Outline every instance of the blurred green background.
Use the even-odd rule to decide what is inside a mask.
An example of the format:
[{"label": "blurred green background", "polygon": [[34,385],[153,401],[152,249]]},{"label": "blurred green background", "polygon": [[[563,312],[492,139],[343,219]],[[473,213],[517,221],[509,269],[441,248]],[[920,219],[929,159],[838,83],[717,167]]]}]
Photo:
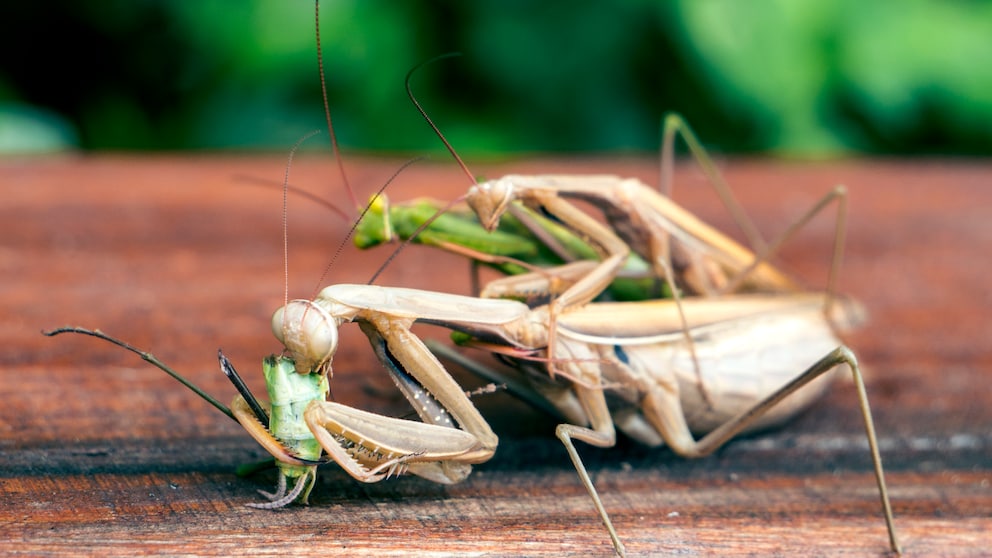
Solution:
[{"label": "blurred green background", "polygon": [[[415,74],[412,84],[418,97],[462,155],[477,157],[533,151],[655,151],[659,143],[659,121],[666,111],[682,112],[706,144],[722,152],[772,152],[789,156],[819,157],[854,152],[894,154],[987,154],[992,152],[992,3],[977,1],[765,0],[629,1],[474,1],[324,0],[321,5],[322,38],[335,127],[344,146],[366,151],[438,152],[441,146],[405,97],[404,76],[412,67],[439,54],[458,50],[463,56],[438,62]],[[307,0],[104,0],[100,2],[5,2],[0,12],[0,153],[65,149],[114,150],[287,149],[304,134],[323,125],[313,34],[313,4]]]}]

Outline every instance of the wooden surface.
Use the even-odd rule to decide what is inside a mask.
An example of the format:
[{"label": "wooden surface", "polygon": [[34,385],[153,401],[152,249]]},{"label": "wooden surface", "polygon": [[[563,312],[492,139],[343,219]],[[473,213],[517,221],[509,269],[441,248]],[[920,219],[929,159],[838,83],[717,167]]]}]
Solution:
[{"label": "wooden surface", "polygon": [[[363,486],[332,465],[323,468],[309,506],[267,512],[244,507],[274,482],[271,473],[238,479],[234,467],[264,457],[261,450],[237,425],[134,356],[87,337],[45,338],[40,330],[65,325],[97,327],[151,350],[226,402],[234,393],[216,367],[215,351],[221,346],[258,390],[260,358],[280,348],[269,333],[269,317],[283,298],[280,192],[238,182],[237,174],[281,182],[285,157],[74,157],[0,161],[0,331],[3,341],[0,390],[0,537],[4,554],[389,555],[610,555],[610,542],[553,431],[555,422],[502,394],[477,399],[501,438],[498,454],[460,485],[442,487],[413,477]],[[849,340],[865,365],[898,527],[907,556],[992,554],[992,389],[988,380],[992,356],[989,321],[992,231],[992,163],[933,161],[865,161],[812,164],[734,160],[723,163],[727,178],[766,234],[775,233],[837,182],[850,186],[851,211],[842,289],[866,303],[872,321]],[[734,442],[713,457],[691,462],[623,440],[611,451],[579,446],[630,554],[885,555],[886,539],[852,387],[841,383],[821,403],[784,429]],[[293,296],[309,297],[347,226],[315,205],[294,199],[290,209],[290,285]],[[400,415],[407,411],[353,325],[335,362],[334,398],[360,407]],[[457,258],[411,248],[390,265],[379,283],[467,293],[467,266]],[[535,161],[473,168],[478,173],[607,172],[655,180],[654,160]],[[833,222],[821,218],[789,246],[782,259],[813,284],[824,284]],[[449,198],[465,190],[465,178],[451,165],[418,164],[403,174],[389,192],[397,201],[424,194]],[[690,166],[678,172],[676,199],[726,231],[730,220]],[[361,254],[348,246],[323,282],[365,282],[387,255],[384,249]],[[315,191],[341,192],[329,158],[303,157],[293,167],[292,182]],[[398,161],[348,161],[354,183],[368,194],[395,171]],[[459,375],[466,387],[482,383]]]}]

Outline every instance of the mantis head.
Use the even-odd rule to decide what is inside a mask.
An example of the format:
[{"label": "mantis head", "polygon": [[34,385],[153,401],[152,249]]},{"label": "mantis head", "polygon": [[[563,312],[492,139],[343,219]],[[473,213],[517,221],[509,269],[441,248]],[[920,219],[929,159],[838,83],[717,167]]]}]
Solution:
[{"label": "mantis head", "polygon": [[385,194],[380,193],[372,196],[361,218],[355,226],[353,234],[354,243],[358,248],[364,249],[391,242],[397,239],[397,235],[393,228],[391,220],[391,208]]},{"label": "mantis head", "polygon": [[512,181],[507,178],[503,178],[495,180],[484,182],[471,187],[466,197],[466,202],[476,214],[483,227],[492,232],[498,226],[500,217],[506,212],[510,203],[516,198],[515,187]]},{"label": "mantis head", "polygon": [[338,321],[325,309],[309,300],[293,300],[275,312],[272,319],[272,330],[275,336],[285,347],[296,364],[296,371],[301,374],[318,373],[331,374],[331,362],[338,343]]}]

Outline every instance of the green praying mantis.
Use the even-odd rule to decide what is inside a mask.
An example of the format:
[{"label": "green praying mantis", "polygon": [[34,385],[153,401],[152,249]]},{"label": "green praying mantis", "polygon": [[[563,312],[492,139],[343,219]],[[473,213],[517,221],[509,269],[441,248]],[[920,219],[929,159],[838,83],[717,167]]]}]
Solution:
[{"label": "green praying mantis", "polygon": [[[551,219],[516,204],[492,229],[484,228],[473,212],[466,207],[453,207],[445,210],[446,203],[428,198],[421,198],[398,204],[391,204],[385,194],[375,195],[354,229],[353,239],[356,247],[366,249],[389,243],[408,242],[434,247],[466,257],[472,264],[489,266],[508,276],[530,273],[544,274],[549,268],[556,268],[555,277],[563,281],[568,278],[560,266],[577,261],[589,261],[598,258],[595,250],[572,231]],[[647,263],[633,253],[603,294],[608,300],[631,301],[671,297],[664,285],[656,280]],[[553,288],[542,294],[553,296],[557,294]],[[473,283],[478,284],[478,278],[473,276]],[[498,295],[488,292],[489,298]]]}]

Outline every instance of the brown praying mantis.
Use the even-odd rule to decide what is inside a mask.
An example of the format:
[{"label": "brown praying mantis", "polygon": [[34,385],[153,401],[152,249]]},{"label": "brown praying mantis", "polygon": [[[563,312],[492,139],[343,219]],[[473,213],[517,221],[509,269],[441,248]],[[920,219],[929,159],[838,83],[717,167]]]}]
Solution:
[{"label": "brown praying mantis", "polygon": [[[846,189],[835,188],[770,245],[751,233],[760,250],[757,256],[636,180],[605,176],[511,176],[473,186],[466,199],[486,229],[492,230],[518,199],[531,209],[551,216],[597,247],[603,258],[489,283],[483,297],[519,297],[550,289],[552,281],[568,275],[577,277],[547,306],[534,309],[542,318],[526,320],[534,329],[509,322],[495,334],[486,324],[464,325],[428,317],[415,318],[465,330],[481,340],[473,343],[510,357],[524,370],[531,389],[571,420],[557,430],[620,555],[624,550],[573,445],[572,437],[600,447],[614,445],[615,427],[649,446],[666,443],[677,453],[690,457],[704,456],[741,431],[786,420],[823,391],[827,372],[846,363],[855,379],[892,549],[900,553],[864,385],[854,354],[834,336],[859,322],[857,305],[848,300],[835,307],[834,284],[842,253],[846,211]],[[767,261],[790,236],[834,200],[839,202],[833,261],[826,294],[808,293]],[[631,246],[676,293],[673,301],[622,305],[589,304],[618,274]],[[670,161],[671,138],[680,131],[718,190],[726,188],[689,128],[675,115],[666,119],[664,157]],[[297,359],[320,366],[303,337],[290,338],[278,334]],[[628,401],[640,409],[633,411],[610,406],[603,393],[634,385]],[[611,228],[601,225],[565,200],[570,197],[587,201],[602,209]],[[756,356],[771,352],[796,357],[779,377]],[[670,367],[661,346],[670,351],[679,330],[684,337],[683,361]],[[803,373],[787,381],[821,342],[826,355]],[[327,288],[316,300],[296,304],[339,307],[334,287]],[[546,371],[520,358],[540,353],[533,340],[547,352]],[[566,362],[568,384],[550,388],[560,362]],[[748,348],[754,358],[746,365],[724,342]],[[791,328],[809,333],[779,345],[772,341]],[[766,296],[719,296],[728,293],[760,292]],[[695,321],[700,311],[720,325]],[[590,371],[577,362],[595,362],[602,366]],[[704,298],[680,299],[681,289]],[[735,203],[727,190],[722,196],[734,212]],[[567,347],[559,350],[554,340],[561,334]],[[795,392],[818,377],[820,385]],[[773,323],[795,321],[780,332]],[[697,442],[691,432],[710,432]],[[668,391],[665,400],[651,388]],[[576,321],[591,329],[573,329]],[[727,334],[712,335],[710,326]],[[702,308],[719,310],[707,315]]]},{"label": "brown praying mantis", "polygon": [[[479,346],[485,346],[519,364],[535,395],[545,400],[567,418],[556,430],[598,509],[620,555],[624,549],[573,445],[573,438],[605,448],[615,444],[617,429],[648,445],[666,444],[679,454],[691,457],[705,456],[745,429],[767,426],[789,418],[822,393],[829,372],[841,364],[848,365],[855,379],[893,549],[898,549],[874,433],[860,371],[853,353],[840,344],[822,313],[823,295],[741,295],[731,300],[692,298],[681,301],[711,404],[705,404],[683,336],[683,324],[672,300],[631,303],[594,303],[560,314],[554,322],[555,351],[545,358],[552,332],[549,306],[532,309],[521,302],[363,285],[332,285],[312,300],[295,300],[276,312],[272,330],[288,350],[299,373],[329,375],[339,326],[356,321],[422,419],[396,432],[393,419],[364,417],[358,421],[321,402],[312,402],[305,413],[308,425],[329,455],[358,480],[372,482],[384,479],[383,469],[401,465],[409,472],[446,484],[463,480],[473,465],[489,459],[496,450],[497,437],[465,394],[423,342],[410,329],[415,321],[441,325],[470,335]],[[844,328],[857,322],[856,305],[833,305],[835,327]],[[466,435],[430,450],[426,444],[442,442],[433,436],[452,420]],[[557,377],[547,374],[546,362],[554,362],[560,373]],[[710,431],[697,442],[692,431]],[[809,366],[810,355],[826,355]]]}]

